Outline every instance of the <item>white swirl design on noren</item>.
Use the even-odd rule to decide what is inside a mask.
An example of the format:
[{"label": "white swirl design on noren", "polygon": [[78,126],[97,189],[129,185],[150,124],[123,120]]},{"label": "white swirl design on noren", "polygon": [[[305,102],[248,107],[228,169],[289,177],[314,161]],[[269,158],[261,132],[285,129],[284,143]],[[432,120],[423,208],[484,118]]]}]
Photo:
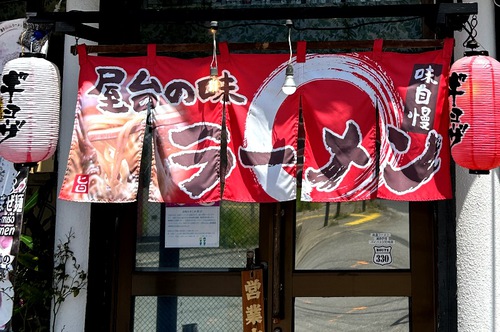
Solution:
[{"label": "white swirl design on noren", "polygon": [[[305,63],[296,63],[296,57],[292,59],[297,87],[320,80],[337,80],[349,83],[357,87],[368,95],[373,106],[378,108],[382,129],[389,125],[400,128],[403,120],[404,104],[391,79],[380,67],[376,62],[361,54],[307,54]],[[250,105],[246,121],[244,146],[242,148],[248,151],[268,153],[273,152],[272,130],[276,116],[282,104],[287,96],[281,90],[284,79],[287,61],[276,68],[262,84],[256,93]],[[285,201],[295,199],[296,178],[279,165],[259,165],[251,168],[257,180],[267,194],[278,201]],[[400,155],[393,153],[385,130],[381,130],[380,165],[381,171],[388,164],[397,164]],[[356,194],[367,190],[371,191],[376,189],[378,183],[372,179],[360,180],[346,196],[354,198]],[[308,184],[303,182],[303,195],[307,195]]]}]

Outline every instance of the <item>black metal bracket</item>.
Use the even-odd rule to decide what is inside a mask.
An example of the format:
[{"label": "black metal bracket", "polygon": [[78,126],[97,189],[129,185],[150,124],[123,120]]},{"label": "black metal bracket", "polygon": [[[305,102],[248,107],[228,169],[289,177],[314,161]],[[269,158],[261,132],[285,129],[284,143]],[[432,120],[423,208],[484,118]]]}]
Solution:
[{"label": "black metal bracket", "polygon": [[222,21],[259,20],[280,20],[293,19],[358,18],[393,17],[422,17],[428,26],[441,38],[447,36],[454,31],[461,29],[470,16],[478,14],[478,3],[443,3],[441,4],[392,5],[349,6],[343,5],[335,5],[316,7],[293,6],[289,7],[213,8],[176,8],[156,10],[145,9],[138,12],[122,12],[118,15],[111,15],[98,11],[78,11],[33,13],[28,21],[34,23],[54,23],[55,31],[98,42],[102,41],[103,31],[85,24],[107,22],[106,26],[110,26],[109,22],[115,20],[117,24],[125,22],[152,23],[174,23]]},{"label": "black metal bracket", "polygon": [[468,20],[470,16],[477,15],[478,13],[478,3],[443,3],[439,5],[439,9],[436,21],[437,29],[442,29],[440,30],[445,35],[441,37],[449,36],[454,31],[461,31]]}]

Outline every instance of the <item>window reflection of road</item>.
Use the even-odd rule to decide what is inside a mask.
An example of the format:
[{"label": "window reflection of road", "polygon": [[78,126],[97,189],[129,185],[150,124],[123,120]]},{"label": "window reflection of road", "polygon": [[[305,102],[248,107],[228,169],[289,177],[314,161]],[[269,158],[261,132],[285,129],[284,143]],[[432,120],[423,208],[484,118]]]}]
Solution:
[{"label": "window reflection of road", "polygon": [[342,298],[297,298],[295,301],[295,332],[324,332],[328,331],[347,332],[398,332],[409,331],[408,304],[408,299],[395,297],[353,298]]},{"label": "window reflection of road", "polygon": [[[326,227],[324,221],[325,217],[324,208],[314,211],[310,211],[297,215],[296,265],[296,269],[348,270],[355,269],[404,269],[409,268],[409,249],[408,245],[409,231],[407,203],[389,202],[384,202],[369,207],[363,212],[351,211],[346,207],[346,213],[335,219],[330,219]],[[370,242],[374,233],[390,233],[390,239],[395,243],[386,245],[392,247],[392,261],[391,265],[381,266],[373,263],[373,246]]]},{"label": "window reflection of road", "polygon": [[[325,223],[325,206],[318,210],[297,213],[296,262],[296,270],[338,270],[409,269],[409,242],[408,203],[403,202],[377,201],[360,209],[356,203],[342,203],[339,210],[333,211],[337,218],[331,218]],[[371,331],[408,331],[408,299],[399,297],[374,297],[370,298],[338,297],[336,298],[296,298],[295,303],[295,332],[326,331]],[[385,265],[374,264],[374,249],[376,245],[390,247],[392,263]],[[373,244],[375,233],[385,233],[388,244]]]}]

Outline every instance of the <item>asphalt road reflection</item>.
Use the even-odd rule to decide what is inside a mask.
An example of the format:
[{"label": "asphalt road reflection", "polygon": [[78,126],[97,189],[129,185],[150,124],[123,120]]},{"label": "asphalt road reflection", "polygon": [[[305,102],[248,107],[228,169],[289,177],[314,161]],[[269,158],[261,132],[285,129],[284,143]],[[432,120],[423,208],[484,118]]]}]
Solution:
[{"label": "asphalt road reflection", "polygon": [[[382,201],[376,205],[367,207],[365,211],[355,211],[346,207],[342,207],[346,212],[338,218],[331,218],[326,225],[324,208],[316,211],[310,211],[297,215],[296,264],[296,269],[346,270],[357,269],[409,269],[409,239],[408,202],[396,202]],[[378,264],[374,261],[374,246],[381,247],[390,247],[391,261]]]},{"label": "asphalt road reflection", "polygon": [[[325,208],[297,214],[296,270],[338,270],[409,269],[409,241],[408,203],[402,202],[378,201],[377,204],[366,206],[364,210],[359,211],[359,206],[345,204],[340,210],[344,212],[338,215],[336,203],[330,204],[330,218],[325,220]],[[311,298],[295,298],[295,332],[323,331],[358,332],[396,331],[395,332],[409,331],[409,299],[404,297],[353,297]],[[374,247],[386,247],[383,261],[378,261]],[[337,218],[331,218],[332,209]]]}]

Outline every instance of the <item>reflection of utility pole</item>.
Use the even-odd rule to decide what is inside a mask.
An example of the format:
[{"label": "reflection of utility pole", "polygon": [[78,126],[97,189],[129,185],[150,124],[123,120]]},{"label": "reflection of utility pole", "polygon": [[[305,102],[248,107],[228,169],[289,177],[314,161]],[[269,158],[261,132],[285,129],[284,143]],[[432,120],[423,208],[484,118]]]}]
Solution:
[{"label": "reflection of utility pole", "polygon": [[[327,202],[325,208],[325,212],[324,227],[328,226],[329,220],[329,214],[330,206],[330,202]],[[339,217],[341,210],[341,203],[337,201],[336,212],[333,218],[335,218],[334,219]]]},{"label": "reflection of utility pole", "polygon": [[329,213],[330,203],[328,202],[326,203],[325,212],[324,227],[328,226]]}]

